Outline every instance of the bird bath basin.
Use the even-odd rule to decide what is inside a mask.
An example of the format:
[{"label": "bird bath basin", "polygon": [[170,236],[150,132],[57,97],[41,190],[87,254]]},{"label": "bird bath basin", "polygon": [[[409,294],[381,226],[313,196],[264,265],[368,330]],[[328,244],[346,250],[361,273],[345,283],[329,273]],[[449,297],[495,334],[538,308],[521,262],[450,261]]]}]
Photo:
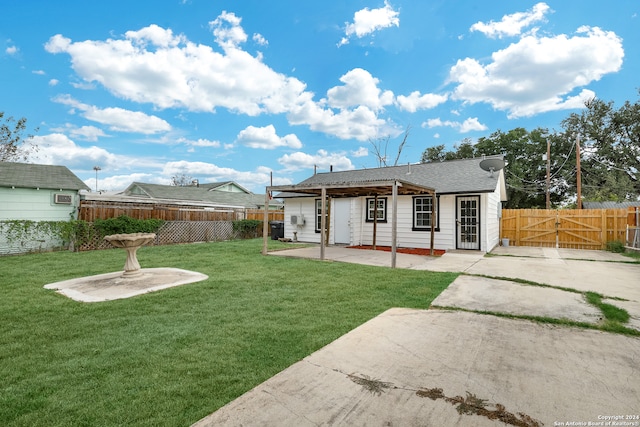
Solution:
[{"label": "bird bath basin", "polygon": [[116,234],[103,237],[113,245],[113,246],[125,249],[127,252],[127,256],[122,277],[136,277],[142,273],[140,265],[137,259],[136,252],[140,247],[149,243],[155,239],[156,235],[155,233],[128,233],[126,234]]}]

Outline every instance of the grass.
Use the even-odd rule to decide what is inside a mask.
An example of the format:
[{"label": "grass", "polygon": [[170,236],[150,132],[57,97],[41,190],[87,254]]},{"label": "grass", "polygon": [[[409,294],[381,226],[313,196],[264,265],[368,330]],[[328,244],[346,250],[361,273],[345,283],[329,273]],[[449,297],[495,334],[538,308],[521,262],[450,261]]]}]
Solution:
[{"label": "grass", "polygon": [[629,321],[630,317],[629,313],[625,310],[617,307],[610,304],[604,303],[602,301],[603,296],[597,293],[593,292],[586,292],[585,295],[587,302],[597,307],[601,310],[606,321],[610,322],[625,323]]},{"label": "grass", "polygon": [[[121,270],[124,262],[124,251],[110,250],[78,253],[62,252],[0,257],[0,426],[188,426],[292,364],[391,307],[428,308],[433,299],[456,278],[457,274],[406,270],[260,255],[262,240],[252,240],[140,248],[138,258],[143,267],[176,267],[208,274],[208,280],[127,299],[98,303],[80,303],[43,288],[45,284],[77,277]],[[279,242],[269,240],[270,250],[288,246]]]}]

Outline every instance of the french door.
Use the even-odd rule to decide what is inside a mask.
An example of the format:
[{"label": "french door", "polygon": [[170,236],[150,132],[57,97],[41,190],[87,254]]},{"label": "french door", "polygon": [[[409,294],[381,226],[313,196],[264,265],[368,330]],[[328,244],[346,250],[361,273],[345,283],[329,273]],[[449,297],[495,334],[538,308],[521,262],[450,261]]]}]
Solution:
[{"label": "french door", "polygon": [[457,230],[457,240],[456,245],[457,249],[480,250],[480,196],[465,196],[456,198],[457,202],[456,218]]}]

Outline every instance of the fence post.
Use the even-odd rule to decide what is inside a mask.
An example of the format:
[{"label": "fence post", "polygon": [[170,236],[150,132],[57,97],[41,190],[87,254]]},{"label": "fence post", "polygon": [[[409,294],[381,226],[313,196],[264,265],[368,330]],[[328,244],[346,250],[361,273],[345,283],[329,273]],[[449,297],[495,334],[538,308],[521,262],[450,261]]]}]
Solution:
[{"label": "fence post", "polygon": [[521,210],[517,209],[516,211],[515,209],[515,228],[516,226],[515,233],[515,246],[520,246],[520,216]]}]

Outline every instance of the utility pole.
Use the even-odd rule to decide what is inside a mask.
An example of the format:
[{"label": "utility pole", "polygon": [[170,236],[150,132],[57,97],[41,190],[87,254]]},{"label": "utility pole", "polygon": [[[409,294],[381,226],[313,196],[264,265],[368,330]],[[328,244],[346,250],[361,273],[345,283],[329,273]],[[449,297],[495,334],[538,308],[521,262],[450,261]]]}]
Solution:
[{"label": "utility pole", "polygon": [[98,171],[99,171],[102,169],[98,166],[94,166],[93,169],[96,173],[96,179],[95,177],[96,182],[95,187],[96,185],[96,194],[98,191]]},{"label": "utility pole", "polygon": [[547,141],[546,164],[546,209],[549,210],[550,208],[550,141],[547,137]]},{"label": "utility pole", "polygon": [[579,133],[576,137],[576,157],[577,179],[577,209],[582,209],[581,185],[581,176],[580,153],[580,138]]}]

